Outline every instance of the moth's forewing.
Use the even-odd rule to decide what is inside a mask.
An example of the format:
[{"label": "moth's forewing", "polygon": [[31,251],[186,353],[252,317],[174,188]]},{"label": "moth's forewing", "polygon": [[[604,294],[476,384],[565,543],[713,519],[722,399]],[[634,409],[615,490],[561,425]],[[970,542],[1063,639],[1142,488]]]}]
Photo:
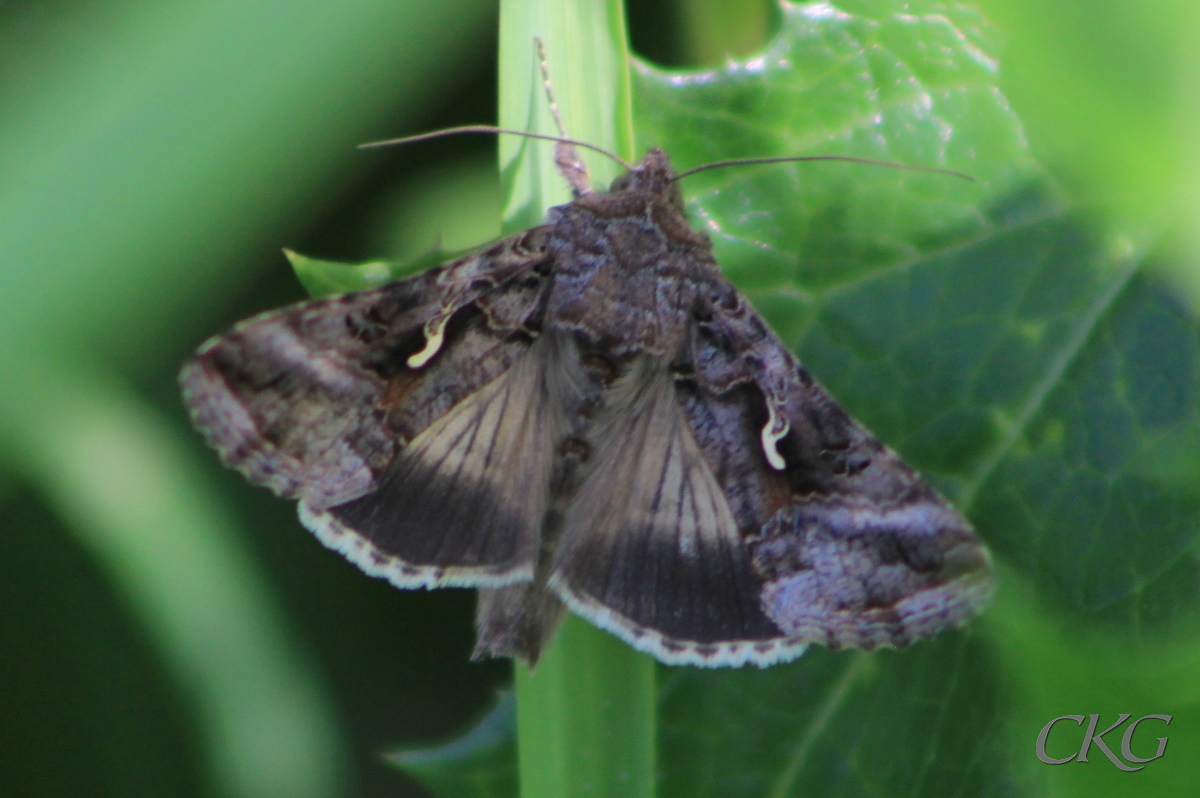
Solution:
[{"label": "moth's forewing", "polygon": [[[551,405],[537,401],[544,358],[522,358],[535,339],[520,329],[541,296],[543,279],[532,268],[544,259],[535,229],[432,271],[378,289],[308,302],[256,317],[205,343],[179,377],[193,421],[227,464],[282,496],[299,500],[302,518],[318,537],[368,571],[402,587],[503,584],[530,577],[545,503],[549,451],[533,458],[540,442],[549,448],[555,424],[545,424]],[[417,369],[409,362],[430,347],[430,327],[444,317],[437,355]],[[514,479],[523,467],[531,469],[526,480]]]},{"label": "moth's forewing", "polygon": [[[708,665],[766,664],[795,658],[808,643],[869,648],[903,645],[964,623],[989,601],[992,587],[987,553],[968,524],[897,457],[848,416],[796,362],[772,333],[743,339],[738,323],[715,314],[707,323],[724,329],[696,339],[701,350],[712,340],[756,354],[761,372],[722,382],[702,374],[672,375],[664,362],[646,358],[633,362],[605,398],[605,410],[591,430],[596,458],[567,515],[549,584],[573,610],[665,662]],[[761,435],[770,418],[764,396],[785,386],[788,431],[773,443],[785,468],[775,469]],[[720,370],[718,353],[700,351],[694,357]],[[739,294],[732,308],[754,312]]]},{"label": "moth's forewing", "polygon": [[395,436],[383,425],[380,412],[388,382],[367,365],[371,351],[378,347],[377,327],[393,324],[399,335],[419,332],[425,320],[417,312],[432,280],[424,276],[410,282],[393,284],[378,290],[304,303],[257,316],[206,342],[180,372],[180,384],[193,421],[227,466],[237,469],[252,482],[271,488],[276,494],[324,507],[352,499],[374,488],[377,473],[389,463],[396,448]]},{"label": "moth's forewing", "polygon": [[961,625],[990,601],[993,588],[987,554],[967,525],[923,484],[906,497],[893,502],[871,506],[864,502],[796,501],[779,511],[749,543],[756,569],[763,579],[762,602],[767,613],[789,636],[819,642],[832,647],[852,646],[870,649],[882,646],[902,646]]},{"label": "moth's forewing", "polygon": [[[743,435],[760,429],[758,469],[729,463],[730,447],[720,442],[704,449],[724,477],[725,495],[735,502],[754,570],[762,586],[760,599],[765,612],[788,637],[833,646],[874,647],[905,644],[963,624],[991,599],[992,583],[989,557],[970,525],[914,471],[846,412],[798,362],[745,299],[718,291],[725,300],[714,304],[713,318],[699,325],[710,329],[696,336],[699,393],[694,407],[712,408],[722,386],[737,384],[738,364],[757,395],[743,404]],[[788,485],[784,498],[764,472],[774,470]],[[785,423],[777,436],[768,434],[775,411]],[[700,412],[691,413],[695,427],[711,427]],[[731,417],[720,426],[736,428],[737,418]]]}]

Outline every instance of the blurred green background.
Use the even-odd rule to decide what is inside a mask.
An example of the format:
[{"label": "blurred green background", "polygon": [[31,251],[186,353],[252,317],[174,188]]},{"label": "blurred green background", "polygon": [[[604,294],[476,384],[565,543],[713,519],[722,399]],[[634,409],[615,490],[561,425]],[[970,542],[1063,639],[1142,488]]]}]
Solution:
[{"label": "blurred green background", "polygon": [[[448,738],[475,717],[511,678],[507,663],[470,664],[472,598],[466,591],[402,592],[364,576],[300,530],[291,507],[223,470],[187,425],[174,384],[177,367],[200,341],[238,319],[303,296],[279,248],[346,262],[467,246],[498,234],[499,190],[490,140],[451,139],[403,149],[357,153],[359,142],[495,117],[496,6],[489,0],[301,2],[25,2],[0,3],[0,713],[0,795],[350,796],[423,795],[421,786],[379,760],[378,752]],[[1185,0],[987,0],[981,5],[1001,31],[1004,84],[1034,149],[1077,200],[1117,230],[1148,230],[1169,256],[1160,258],[1184,292],[1196,292],[1200,187],[1200,9]],[[712,64],[762,45],[778,17],[768,2],[657,0],[630,9],[634,50],[664,65]]]}]

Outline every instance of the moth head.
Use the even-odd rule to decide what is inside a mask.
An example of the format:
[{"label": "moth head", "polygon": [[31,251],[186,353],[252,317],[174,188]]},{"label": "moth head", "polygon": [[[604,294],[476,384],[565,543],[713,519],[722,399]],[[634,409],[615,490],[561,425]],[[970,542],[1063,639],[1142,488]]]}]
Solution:
[{"label": "moth head", "polygon": [[609,190],[614,193],[628,191],[651,194],[656,197],[663,197],[681,212],[684,208],[683,199],[676,183],[676,178],[668,157],[665,151],[659,148],[651,148],[637,164],[614,180]]}]

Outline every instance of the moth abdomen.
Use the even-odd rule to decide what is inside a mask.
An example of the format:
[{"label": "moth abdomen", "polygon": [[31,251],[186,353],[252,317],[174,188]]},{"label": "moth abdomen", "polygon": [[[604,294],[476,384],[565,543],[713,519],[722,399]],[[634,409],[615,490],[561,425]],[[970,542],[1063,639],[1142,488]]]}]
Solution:
[{"label": "moth abdomen", "polygon": [[565,438],[559,448],[560,457],[581,465],[586,463],[591,459],[592,453],[592,445],[582,438],[573,436]]},{"label": "moth abdomen", "polygon": [[621,369],[613,359],[597,353],[584,350],[581,354],[581,362],[583,367],[592,379],[596,380],[606,389],[612,386],[621,373]]}]

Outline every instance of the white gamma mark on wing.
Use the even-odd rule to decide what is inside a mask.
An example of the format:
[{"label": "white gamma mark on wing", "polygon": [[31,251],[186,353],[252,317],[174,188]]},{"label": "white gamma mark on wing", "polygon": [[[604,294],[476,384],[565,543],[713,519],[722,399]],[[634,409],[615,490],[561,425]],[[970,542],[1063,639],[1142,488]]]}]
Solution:
[{"label": "white gamma mark on wing", "polygon": [[774,403],[768,401],[769,419],[762,429],[761,440],[764,454],[770,466],[776,470],[783,471],[786,466],[785,459],[778,453],[777,442],[789,433],[790,425],[786,418],[778,411]]},{"label": "white gamma mark on wing", "polygon": [[440,314],[425,324],[424,332],[426,343],[423,349],[409,357],[406,362],[410,369],[419,369],[429,362],[439,351],[444,341],[444,331],[449,315]]}]

